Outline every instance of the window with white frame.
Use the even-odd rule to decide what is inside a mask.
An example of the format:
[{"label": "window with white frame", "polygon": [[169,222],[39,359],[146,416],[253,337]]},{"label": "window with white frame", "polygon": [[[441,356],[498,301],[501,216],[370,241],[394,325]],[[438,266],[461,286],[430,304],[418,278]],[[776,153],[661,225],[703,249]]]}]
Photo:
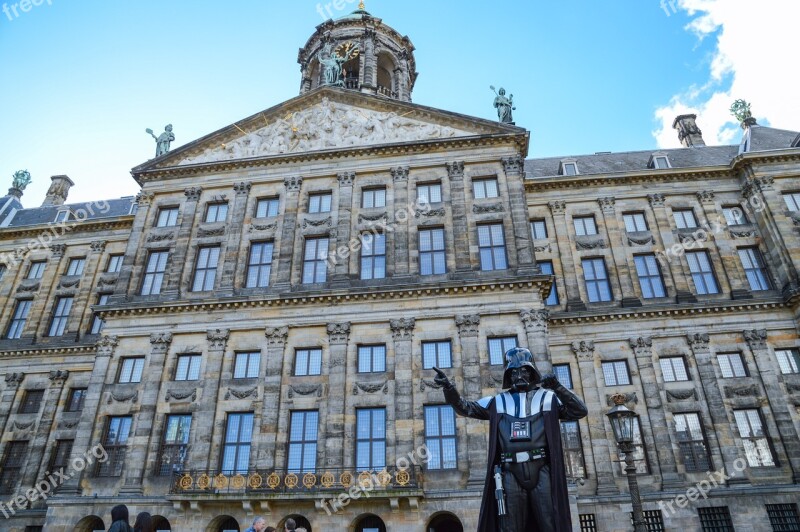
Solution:
[{"label": "window with white frame", "polygon": [[32,304],[32,300],[18,300],[6,336],[7,339],[19,339],[21,336],[24,330],[29,312]]},{"label": "window with white frame", "polygon": [[631,384],[629,371],[627,361],[623,360],[614,361],[602,362],[602,369],[606,386],[614,386],[627,385]]},{"label": "window with white frame", "polygon": [[110,255],[108,261],[106,269],[106,273],[118,273],[121,269],[122,264],[124,256],[120,254],[115,255]]},{"label": "window with white frame", "polygon": [[70,296],[66,297],[61,297],[57,298],[51,323],[49,330],[48,336],[54,337],[63,336],[66,329],[69,316],[74,299],[73,297]]},{"label": "window with white frame", "polygon": [[765,262],[759,250],[754,247],[749,247],[745,248],[740,248],[737,250],[751,290],[754,291],[766,291],[772,288]]},{"label": "window with white frame", "polygon": [[457,454],[455,414],[452,407],[448,405],[433,405],[424,407],[425,421],[425,440],[429,455],[427,470],[457,469]]},{"label": "window with white frame", "polygon": [[488,343],[489,361],[491,365],[501,365],[505,364],[505,353],[511,349],[517,347],[517,336],[505,336],[503,337],[496,337],[488,338]]},{"label": "window with white frame", "polygon": [[696,290],[699,295],[717,294],[720,290],[714,274],[712,265],[707,251],[687,251],[685,255]]},{"label": "window with white frame", "polygon": [[211,223],[222,222],[226,221],[228,212],[228,204],[220,202],[221,203],[214,203],[208,204],[204,221],[207,223]]},{"label": "window with white frame", "polygon": [[800,211],[800,192],[792,192],[783,194],[784,200],[790,212],[796,212]]},{"label": "window with white frame", "polygon": [[434,367],[443,368],[452,368],[451,342],[448,339],[443,341],[428,341],[422,343],[423,369],[430,369]]},{"label": "window with white frame", "polygon": [[553,367],[553,372],[556,376],[558,380],[565,388],[569,389],[573,389],[573,384],[570,365],[568,364],[554,364]]},{"label": "window with white frame", "polygon": [[698,227],[698,223],[693,210],[689,209],[682,209],[680,210],[673,210],[673,217],[675,221],[677,229],[693,229]]},{"label": "window with white frame", "polygon": [[728,226],[737,226],[747,224],[748,220],[745,213],[741,207],[737,205],[738,206],[731,206],[723,207],[723,212],[726,222]]},{"label": "window with white frame", "polygon": [[197,354],[178,355],[175,377],[175,381],[195,381],[200,379],[201,355]]},{"label": "window with white frame", "polygon": [[361,262],[360,275],[362,280],[381,279],[386,277],[386,234],[365,233],[361,235]]},{"label": "window with white frame", "polygon": [[192,288],[192,292],[200,292],[213,291],[216,277],[220,253],[220,246],[215,246],[211,247],[201,247],[199,249],[196,261],[194,277]]},{"label": "window with white frame", "polygon": [[141,290],[141,295],[145,296],[150,295],[156,295],[160,294],[167,263],[169,252],[165,251],[151,251],[149,255]]},{"label": "window with white frame", "polygon": [[56,214],[54,221],[55,223],[63,222],[67,221],[70,217],[70,213],[71,214],[69,210],[59,210]]},{"label": "window with white frame", "polygon": [[81,257],[82,258],[74,258],[70,259],[66,275],[71,276],[78,276],[82,275],[84,270],[85,264],[85,258]]},{"label": "window with white frame", "polygon": [[294,473],[314,473],[316,469],[316,464],[318,437],[319,413],[315,410],[307,411],[292,411],[290,417],[289,444],[287,463],[287,471]]},{"label": "window with white frame", "polygon": [[221,472],[226,475],[241,474],[246,474],[249,468],[250,455],[253,431],[253,422],[254,416],[252,412],[246,412],[242,413],[228,413],[223,450]]},{"label": "window with white frame", "polygon": [[499,196],[498,183],[496,178],[487,178],[485,179],[477,179],[473,180],[473,191],[475,199],[497,198]]},{"label": "window with white frame", "polygon": [[99,477],[118,477],[122,474],[132,423],[132,416],[113,416],[108,418],[105,433],[103,440],[103,447],[106,451],[108,458],[103,462],[97,461],[96,475]]},{"label": "window with white frame", "polygon": [[[90,334],[99,334],[105,326],[105,321],[100,318],[96,313],[93,318],[92,325],[90,330]],[[97,306],[102,306],[108,304],[110,294],[98,294]]]},{"label": "window with white frame", "polygon": [[383,343],[379,345],[362,345],[358,347],[358,373],[378,373],[386,371],[386,347]]},{"label": "window with white frame", "polygon": [[178,207],[163,207],[159,209],[158,216],[156,224],[157,227],[171,227],[177,225],[177,219],[179,211]]},{"label": "window with white frame", "polygon": [[367,188],[362,191],[362,208],[382,208],[386,206],[386,188],[380,187],[382,188]]},{"label": "window with white frame", "polygon": [[322,350],[317,348],[307,348],[305,349],[297,349],[295,353],[295,361],[294,376],[304,376],[321,375],[321,370]]},{"label": "window with white frame", "polygon": [[246,288],[264,288],[269,286],[271,271],[271,266],[273,261],[274,245],[272,242],[253,242],[251,244],[247,271]]},{"label": "window with white frame", "polygon": [[386,465],[386,408],[361,408],[356,410],[356,471],[375,471],[382,470]]},{"label": "window with white frame", "polygon": [[782,374],[795,374],[800,373],[800,352],[796,349],[788,349],[786,350],[777,350],[775,351],[779,366]]},{"label": "window with white frame", "polygon": [[646,299],[665,297],[666,295],[663,279],[660,270],[659,265],[654,254],[648,254],[646,255],[638,255],[634,257],[637,274],[642,292],[642,296]]},{"label": "window with white frame", "polygon": [[303,270],[303,284],[325,283],[327,279],[327,262],[329,241],[328,237],[321,237],[319,238],[308,238],[305,242]]},{"label": "window with white frame", "polygon": [[447,270],[446,263],[445,238],[444,229],[440,228],[432,228],[419,230],[419,253],[420,275],[440,275],[446,273]]},{"label": "window with white frame", "polygon": [[656,169],[667,169],[672,168],[669,161],[668,156],[664,155],[658,155],[653,157],[653,167]]},{"label": "window with white frame", "polygon": [[586,478],[585,464],[579,425],[577,421],[561,421],[560,426],[562,447],[565,472],[569,478]]},{"label": "window with white frame", "polygon": [[573,218],[573,223],[575,230],[576,236],[588,236],[597,235],[597,228],[594,216],[579,216]]},{"label": "window with white frame", "polygon": [[532,238],[538,240],[547,239],[548,235],[546,223],[544,219],[537,219],[530,221]]},{"label": "window with white frame", "polygon": [[478,237],[479,251],[482,271],[505,270],[508,266],[507,261],[504,230],[502,223],[478,226]]},{"label": "window with white frame", "polygon": [[675,413],[673,417],[675,424],[675,429],[684,465],[686,471],[697,471],[702,472],[711,470],[711,464],[709,450],[703,426],[698,413]]},{"label": "window with white frame", "polygon": [[717,358],[723,378],[735,378],[748,376],[746,366],[745,366],[740,353],[717,354]]},{"label": "window with white frame", "polygon": [[183,414],[179,415],[168,415],[166,419],[161,451],[159,458],[158,474],[161,476],[168,476],[175,472],[179,472],[183,470],[186,463],[188,452],[190,431],[192,418],[191,414]]},{"label": "window with white frame", "polygon": [[[649,474],[649,464],[641,428],[641,418],[637,415],[634,419],[633,428],[633,442],[634,450],[632,454],[636,468],[636,473],[643,475]],[[620,470],[623,475],[625,466],[624,460],[620,460]]]},{"label": "window with white frame", "polygon": [[259,376],[261,353],[259,352],[241,352],[236,354],[234,366],[234,379],[239,379],[256,378]]},{"label": "window with white frame", "polygon": [[417,185],[417,202],[423,205],[428,204],[436,204],[442,202],[442,191],[440,183],[426,183]]},{"label": "window with white frame", "polygon": [[775,466],[771,444],[762,419],[759,409],[742,409],[733,411],[739,434],[745,449],[745,453],[749,467],[771,467]]},{"label": "window with white frame", "polygon": [[140,383],[143,373],[145,358],[143,357],[129,357],[121,360],[117,383]]},{"label": "window with white frame", "polygon": [[639,212],[637,213],[629,213],[623,214],[623,217],[626,229],[626,232],[640,232],[647,231],[648,229],[644,213]]},{"label": "window with white frame", "polygon": [[46,263],[45,261],[36,261],[31,263],[27,274],[26,279],[41,279],[43,275],[45,269]]},{"label": "window with white frame", "polygon": [[589,302],[605,302],[612,301],[612,296],[611,289],[605,262],[603,258],[582,259],[586,289]]},{"label": "window with white frame", "polygon": [[323,213],[331,212],[332,200],[332,194],[328,191],[323,193],[314,193],[309,195],[309,214]]},{"label": "window with white frame", "polygon": [[659,361],[664,381],[669,382],[686,381],[690,380],[687,370],[685,359],[679,356],[680,357],[668,357],[660,358]]},{"label": "window with white frame", "polygon": [[[545,305],[552,306],[558,305],[559,301],[557,289],[557,282],[558,281],[554,280],[549,294],[545,301]],[[553,262],[551,261],[539,261],[538,264],[540,267],[541,273],[547,275],[554,275]]]},{"label": "window with white frame", "polygon": [[574,176],[578,175],[578,167],[576,162],[562,162],[562,170],[561,175],[570,176]]},{"label": "window with white frame", "polygon": [[277,216],[279,213],[280,201],[278,197],[273,197],[269,198],[261,198],[257,200],[256,207],[256,218],[269,218]]}]

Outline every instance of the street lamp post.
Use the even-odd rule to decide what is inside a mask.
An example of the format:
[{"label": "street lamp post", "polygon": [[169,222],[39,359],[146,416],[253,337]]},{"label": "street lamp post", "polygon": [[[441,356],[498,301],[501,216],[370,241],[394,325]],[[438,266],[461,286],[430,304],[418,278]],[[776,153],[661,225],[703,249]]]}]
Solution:
[{"label": "street lamp post", "polygon": [[627,477],[632,505],[634,532],[647,532],[638,485],[633,457],[634,446],[633,439],[633,424],[637,414],[625,406],[626,396],[622,394],[614,394],[611,398],[615,405],[607,414],[610,421],[619,450],[625,457],[625,470]]}]

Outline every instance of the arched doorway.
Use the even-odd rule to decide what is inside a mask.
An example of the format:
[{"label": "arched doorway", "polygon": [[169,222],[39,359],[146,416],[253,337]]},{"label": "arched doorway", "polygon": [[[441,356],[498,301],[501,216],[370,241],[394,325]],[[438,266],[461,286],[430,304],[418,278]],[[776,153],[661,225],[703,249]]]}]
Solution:
[{"label": "arched doorway", "polygon": [[82,519],[76,524],[74,528],[74,532],[104,532],[106,528],[102,519],[96,516],[87,516]]},{"label": "arched doorway", "polygon": [[207,532],[241,532],[241,530],[238,521],[232,517],[227,515],[219,516],[212,520],[207,528]]},{"label": "arched doorway", "polygon": [[297,528],[306,528],[307,532],[312,532],[312,528],[308,519],[301,515],[296,514],[292,514],[283,519],[279,524],[277,528],[280,531],[284,530],[286,521],[290,518],[294,520]]},{"label": "arched doorway", "polygon": [[431,520],[427,528],[427,532],[463,532],[463,526],[458,518],[452,514],[444,513],[436,516]]},{"label": "arched doorway", "polygon": [[156,515],[152,517],[155,532],[171,531],[171,526],[168,520],[162,516]]},{"label": "arched doorway", "polygon": [[386,527],[382,519],[375,515],[369,514],[368,515],[360,516],[356,521],[354,532],[386,532]]}]

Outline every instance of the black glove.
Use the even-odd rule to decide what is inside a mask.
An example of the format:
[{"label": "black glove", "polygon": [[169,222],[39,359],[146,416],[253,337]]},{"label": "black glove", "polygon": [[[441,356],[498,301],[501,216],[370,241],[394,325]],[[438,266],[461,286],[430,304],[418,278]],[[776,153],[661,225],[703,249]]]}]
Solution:
[{"label": "black glove", "polygon": [[555,374],[549,373],[542,377],[541,383],[541,387],[553,390],[561,386],[561,384]]},{"label": "black glove", "polygon": [[446,375],[437,367],[432,368],[437,374],[434,380],[435,383],[443,388],[448,389],[453,387],[453,385]]}]

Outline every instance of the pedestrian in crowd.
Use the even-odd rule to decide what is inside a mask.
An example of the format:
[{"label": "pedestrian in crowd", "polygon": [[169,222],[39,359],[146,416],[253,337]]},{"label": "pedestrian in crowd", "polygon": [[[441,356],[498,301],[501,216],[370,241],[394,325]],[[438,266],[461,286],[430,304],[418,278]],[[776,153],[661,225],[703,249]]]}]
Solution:
[{"label": "pedestrian in crowd", "polygon": [[264,517],[256,517],[253,522],[251,527],[250,527],[244,532],[265,532],[266,523]]},{"label": "pedestrian in crowd", "polygon": [[115,506],[111,511],[112,524],[108,531],[109,532],[133,532],[129,524],[129,511],[125,504]]},{"label": "pedestrian in crowd", "polygon": [[285,532],[296,532],[296,523],[294,519],[290,518],[288,518],[285,522]]},{"label": "pedestrian in crowd", "polygon": [[307,532],[307,529],[303,527],[302,527],[295,529],[295,532]]},{"label": "pedestrian in crowd", "polygon": [[268,526],[264,531],[265,532],[277,532],[275,527]]},{"label": "pedestrian in crowd", "polygon": [[152,517],[148,512],[140,512],[137,516],[133,529],[134,529],[134,532],[155,532]]}]

